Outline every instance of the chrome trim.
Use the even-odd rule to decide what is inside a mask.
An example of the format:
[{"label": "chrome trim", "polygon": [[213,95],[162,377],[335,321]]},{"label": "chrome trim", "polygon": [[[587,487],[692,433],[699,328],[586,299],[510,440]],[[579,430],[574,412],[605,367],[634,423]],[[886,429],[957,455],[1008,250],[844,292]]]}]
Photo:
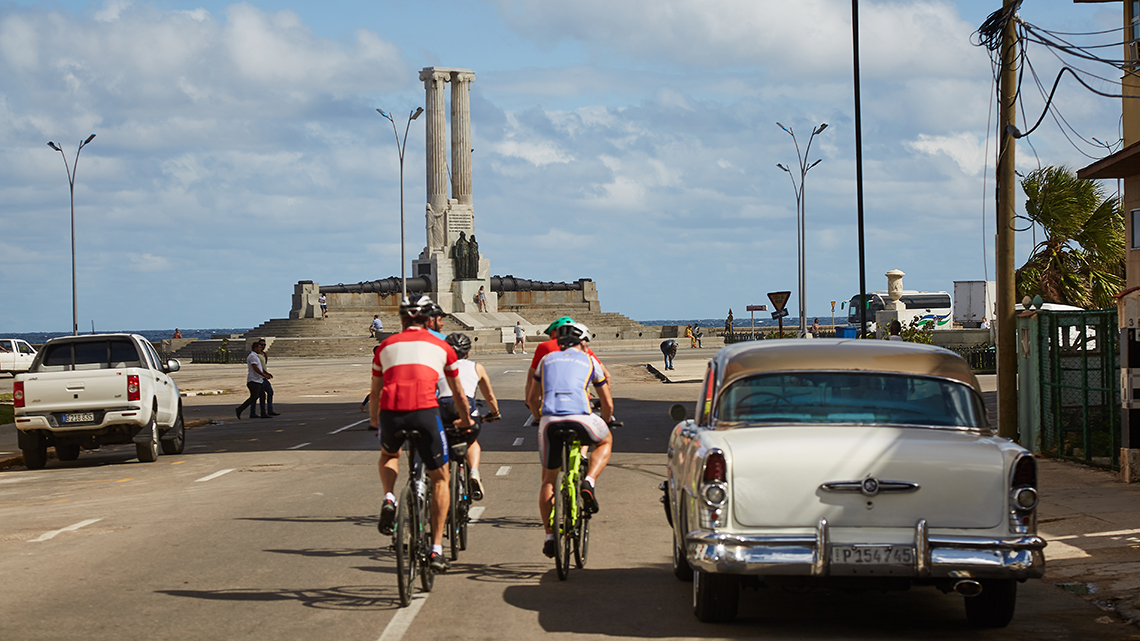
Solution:
[{"label": "chrome trim", "polygon": [[925,519],[921,519],[916,524],[915,535],[916,575],[921,578],[928,578],[931,574],[931,554],[927,521]]},{"label": "chrome trim", "polygon": [[[750,535],[723,533],[712,530],[697,530],[689,532],[686,537],[689,562],[696,568],[706,571],[737,574],[827,577],[829,573],[830,526],[822,518],[813,534],[783,535]],[[1042,550],[1047,543],[1037,535],[1005,539],[985,537],[930,536],[927,523],[919,521],[915,528],[917,558],[914,568],[894,576],[917,579],[1038,578],[1045,573],[1045,560]],[[926,542],[925,549],[919,550],[923,537]]]},{"label": "chrome trim", "polygon": [[904,481],[882,480],[877,479],[870,474],[861,481],[840,481],[826,482],[820,485],[820,489],[824,491],[848,493],[861,493],[865,496],[872,497],[882,493],[906,493],[918,491],[921,487],[916,483]]},{"label": "chrome trim", "polygon": [[811,572],[812,576],[824,576],[828,573],[829,555],[830,549],[828,531],[828,524],[826,518],[821,518],[816,528],[815,541],[815,555],[812,561]]}]

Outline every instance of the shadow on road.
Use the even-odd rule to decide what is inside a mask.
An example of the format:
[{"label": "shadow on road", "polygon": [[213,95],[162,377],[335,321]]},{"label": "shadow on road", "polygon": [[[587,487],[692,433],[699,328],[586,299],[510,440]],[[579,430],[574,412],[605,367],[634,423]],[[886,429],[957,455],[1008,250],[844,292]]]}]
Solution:
[{"label": "shadow on road", "polygon": [[312,589],[275,589],[263,590],[239,588],[216,590],[158,590],[157,593],[177,597],[221,601],[258,602],[293,601],[306,607],[336,610],[393,610],[398,608],[398,596],[396,584],[385,586],[368,585],[354,586],[342,586]]}]

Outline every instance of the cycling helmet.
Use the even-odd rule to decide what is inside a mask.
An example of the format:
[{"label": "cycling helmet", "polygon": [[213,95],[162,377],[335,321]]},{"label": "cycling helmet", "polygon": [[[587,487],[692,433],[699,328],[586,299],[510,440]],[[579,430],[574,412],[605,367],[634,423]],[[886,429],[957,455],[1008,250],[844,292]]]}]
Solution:
[{"label": "cycling helmet", "polygon": [[444,316],[445,313],[441,306],[433,302],[431,302],[424,306],[425,316],[431,318]]},{"label": "cycling helmet", "polygon": [[555,335],[560,349],[564,350],[585,341],[590,341],[590,331],[584,324],[578,323],[570,323],[558,327],[555,331]]},{"label": "cycling helmet", "polygon": [[548,335],[553,336],[555,332],[558,328],[567,324],[573,323],[573,319],[568,316],[563,316],[554,321],[546,328],[545,333]]},{"label": "cycling helmet", "polygon": [[400,305],[399,312],[401,317],[410,319],[419,322],[425,322],[432,314],[433,309],[438,307],[427,294],[412,294],[403,299]]},{"label": "cycling helmet", "polygon": [[454,350],[458,358],[463,359],[469,354],[472,344],[471,339],[466,335],[462,333],[452,333],[447,335],[446,341]]}]

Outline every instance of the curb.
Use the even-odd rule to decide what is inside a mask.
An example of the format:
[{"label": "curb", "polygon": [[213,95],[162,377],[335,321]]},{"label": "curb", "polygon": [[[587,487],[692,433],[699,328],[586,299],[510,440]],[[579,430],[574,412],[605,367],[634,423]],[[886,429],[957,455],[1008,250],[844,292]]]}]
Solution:
[{"label": "curb", "polygon": [[703,380],[699,378],[680,380],[673,380],[659,370],[652,364],[647,364],[646,367],[648,372],[652,374],[665,383],[699,383]]}]

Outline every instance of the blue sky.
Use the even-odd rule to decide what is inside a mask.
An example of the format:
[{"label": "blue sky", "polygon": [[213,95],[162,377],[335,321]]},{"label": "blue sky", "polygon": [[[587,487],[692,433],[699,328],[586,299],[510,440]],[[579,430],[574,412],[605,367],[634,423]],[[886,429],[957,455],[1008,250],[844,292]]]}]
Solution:
[{"label": "blue sky", "polygon": [[[715,318],[765,300],[768,291],[796,288],[795,198],[787,175],[775,163],[796,164],[795,148],[776,122],[793,127],[802,145],[815,124],[830,124],[814,141],[807,183],[807,309],[820,316],[858,291],[850,9],[847,0],[652,0],[369,2],[107,2],[0,2],[0,275],[9,292],[0,308],[0,332],[67,331],[71,323],[69,206],[66,173],[46,141],[61,143],[71,159],[80,140],[98,134],[79,160],[76,201],[79,326],[83,328],[239,327],[287,316],[295,282],[348,283],[399,275],[399,168],[391,127],[374,108],[406,114],[424,101],[417,70],[430,65],[471,68],[476,232],[493,273],[542,280],[597,280],[603,308],[638,318]],[[907,289],[951,290],[953,280],[993,279],[993,141],[986,150],[992,86],[988,55],[969,36],[1001,2],[861,2],[864,160],[868,285],[883,290],[886,270],[903,269]],[[1020,16],[1035,25],[1061,31],[1095,31],[1120,26],[1120,4],[1025,1]],[[1064,81],[1055,104],[1084,137],[1117,141],[1120,104]],[[1020,172],[1052,163],[1080,167],[1090,162],[1049,119],[1017,152]],[[423,247],[423,119],[413,123],[405,166],[410,257]],[[1060,64],[1039,46],[1030,57],[1047,84]],[[1027,89],[1023,107],[1035,121],[1044,101]],[[1018,264],[1028,255],[1034,232],[1018,233]],[[1086,155],[1105,151],[1077,142]]]}]

